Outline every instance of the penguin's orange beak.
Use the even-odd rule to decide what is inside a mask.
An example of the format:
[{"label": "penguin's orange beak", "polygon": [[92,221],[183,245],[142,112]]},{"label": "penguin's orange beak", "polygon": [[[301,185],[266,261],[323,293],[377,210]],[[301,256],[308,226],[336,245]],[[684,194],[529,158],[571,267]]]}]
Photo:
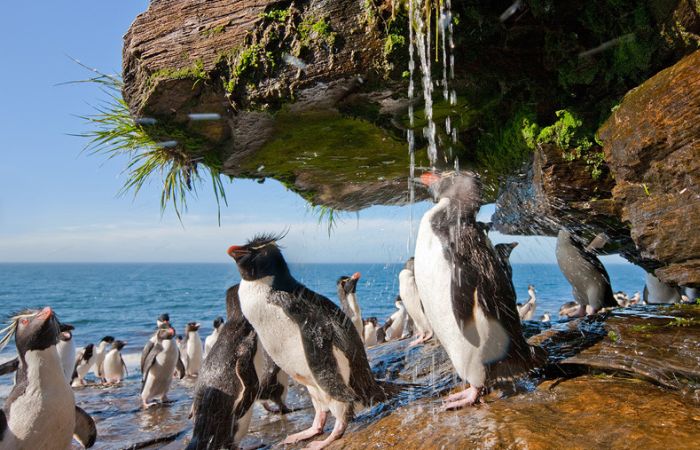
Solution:
[{"label": "penguin's orange beak", "polygon": [[440,180],[440,176],[433,172],[426,172],[422,174],[421,173],[420,179],[423,184],[427,186],[430,186],[436,182]]},{"label": "penguin's orange beak", "polygon": [[236,245],[229,247],[229,248],[227,252],[229,256],[236,260],[245,255],[249,253],[248,249],[242,246],[237,246]]},{"label": "penguin's orange beak", "polygon": [[52,308],[48,306],[47,306],[41,310],[36,316],[38,318],[44,320],[50,318],[53,314]]},{"label": "penguin's orange beak", "polygon": [[359,272],[354,273],[351,277],[351,279],[357,280],[360,279],[361,275]]}]

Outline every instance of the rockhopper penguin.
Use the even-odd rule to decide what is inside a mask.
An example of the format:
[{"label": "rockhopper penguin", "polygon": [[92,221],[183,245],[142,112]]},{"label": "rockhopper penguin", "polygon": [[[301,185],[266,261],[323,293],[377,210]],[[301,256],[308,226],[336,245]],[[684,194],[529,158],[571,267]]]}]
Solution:
[{"label": "rockhopper penguin", "polygon": [[14,316],[10,326],[5,329],[8,333],[2,341],[6,343],[14,333],[19,360],[16,382],[0,413],[0,450],[28,449],[69,449],[74,435],[84,447],[90,448],[96,440],[96,428],[93,420],[86,412],[76,406],[72,389],[66,381],[56,347],[59,337],[59,323],[50,307],[46,307],[41,310],[27,310]]},{"label": "rockhopper penguin", "polygon": [[247,434],[255,400],[269,399],[278,403],[281,413],[290,411],[282,401],[286,394],[288,377],[271,360],[265,353],[254,329],[242,314],[238,294],[239,284],[228,289],[226,297],[228,314],[226,322],[220,327],[219,337],[204,362],[195,387],[191,415],[194,421],[193,435],[187,449],[191,450],[229,448],[237,448],[242,438]]},{"label": "rockhopper penguin", "polygon": [[100,381],[104,382],[104,376],[101,371],[103,364],[104,359],[107,353],[111,347],[115,339],[111,336],[105,336],[99,343],[95,351],[95,365],[93,371],[95,375]]},{"label": "rockhopper penguin", "polygon": [[211,334],[205,339],[204,352],[205,359],[211,349],[218,338],[221,328],[224,323],[223,317],[219,316],[214,319],[213,324],[213,330]]},{"label": "rockhopper penguin", "polygon": [[400,296],[403,301],[406,311],[415,324],[416,332],[416,338],[411,342],[409,346],[414,346],[422,343],[432,338],[433,334],[432,328],[424,312],[421,301],[415,281],[414,266],[414,258],[412,257],[406,262],[404,267],[399,274],[399,290]]},{"label": "rockhopper penguin", "polygon": [[323,448],[342,436],[357,407],[366,406],[387,400],[387,393],[373,377],[361,339],[353,323],[332,301],[310,290],[293,278],[276,242],[281,236],[259,235],[242,246],[231,246],[227,253],[235,259],[242,278],[239,291],[242,312],[254,328],[264,348],[276,364],[296,381],[307,387],[315,410],[313,425],[307,430],[288,436],[284,442],[289,444],[308,439],[323,433],[328,411],[336,418],[333,430],[325,440],[311,443],[310,448]]},{"label": "rockhopper penguin", "polygon": [[186,325],[185,336],[183,342],[185,358],[183,358],[187,377],[188,376],[193,377],[197,376],[201,367],[203,359],[203,352],[201,339],[198,332],[201,324],[194,322],[190,322]]},{"label": "rockhopper penguin", "polygon": [[422,216],[416,241],[415,262],[416,284],[428,318],[438,339],[446,351],[459,376],[471,385],[468,389],[447,398],[446,408],[456,408],[475,403],[489,383],[526,374],[545,358],[543,350],[529,346],[522,335],[521,322],[515,305],[515,293],[497,254],[487,235],[477,226],[476,217],[481,201],[480,185],[476,175],[466,172],[424,173],[420,180],[428,186],[437,204]]},{"label": "rockhopper penguin", "polygon": [[176,367],[180,374],[180,378],[184,377],[185,370],[179,357],[179,352],[174,341],[175,331],[172,327],[164,324],[155,335],[156,343],[149,341],[142,355],[141,365],[142,381],[141,398],[144,410],[153,405],[149,400],[158,399],[164,403],[168,401],[167,396]]},{"label": "rockhopper penguin", "polygon": [[337,281],[336,285],[342,311],[346,314],[353,324],[361,338],[363,338],[363,322],[356,292],[357,283],[361,276],[360,272],[355,272],[351,277],[345,276],[341,276]]},{"label": "rockhopper penguin", "polygon": [[72,386],[80,386],[86,384],[84,379],[94,364],[96,359],[96,355],[94,349],[94,344],[91,343],[87,345],[77,353],[74,365],[73,373],[71,379]]},{"label": "rockhopper penguin", "polygon": [[121,354],[121,351],[128,342],[117,340],[113,342],[112,347],[105,356],[102,364],[103,366],[100,370],[104,377],[107,383],[120,383],[128,374],[128,370]]},{"label": "rockhopper penguin", "polygon": [[72,333],[74,329],[72,325],[65,323],[60,323],[59,341],[57,345],[57,349],[62,365],[66,382],[70,383],[71,381],[76,355],[76,348]]},{"label": "rockhopper penguin", "polygon": [[581,316],[594,314],[603,308],[616,307],[617,303],[614,298],[609,276],[605,268],[593,251],[584,247],[582,243],[575,239],[569,231],[562,229],[558,232],[556,251],[556,257],[560,269],[571,285],[574,298],[580,307],[574,315]]}]

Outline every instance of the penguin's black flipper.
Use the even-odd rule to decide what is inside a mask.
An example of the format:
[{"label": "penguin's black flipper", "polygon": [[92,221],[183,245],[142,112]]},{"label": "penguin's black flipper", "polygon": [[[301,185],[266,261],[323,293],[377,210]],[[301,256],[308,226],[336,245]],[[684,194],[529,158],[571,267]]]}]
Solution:
[{"label": "penguin's black flipper", "polygon": [[179,379],[183,379],[184,378],[186,374],[186,370],[183,362],[180,356],[180,352],[178,350],[178,354],[176,366],[176,371],[178,374]]},{"label": "penguin's black flipper", "polygon": [[142,391],[145,384],[145,380],[146,382],[148,372],[153,365],[156,360],[157,355],[163,350],[162,346],[158,343],[151,343],[149,353],[143,358],[142,373]]},{"label": "penguin's black flipper", "polygon": [[4,438],[5,431],[7,428],[7,422],[6,417],[4,412],[1,408],[0,411],[0,442],[2,442]]},{"label": "penguin's black flipper", "polygon": [[120,352],[120,360],[127,377],[129,376],[129,374],[127,366],[124,361],[122,356]]},{"label": "penguin's black flipper", "polygon": [[91,416],[78,406],[75,406],[75,416],[76,416],[74,432],[73,434],[76,440],[82,444],[84,448],[89,448],[93,446],[97,437],[97,432],[95,423]]},{"label": "penguin's black flipper", "polygon": [[4,375],[15,372],[18,369],[19,365],[19,359],[20,358],[16,357],[15,358],[0,365],[0,375]]}]

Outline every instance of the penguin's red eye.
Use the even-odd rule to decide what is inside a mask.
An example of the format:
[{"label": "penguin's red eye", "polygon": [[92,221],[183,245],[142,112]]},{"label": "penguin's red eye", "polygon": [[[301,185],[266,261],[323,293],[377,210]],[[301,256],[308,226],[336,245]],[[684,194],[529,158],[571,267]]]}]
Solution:
[{"label": "penguin's red eye", "polygon": [[23,325],[27,325],[29,322],[29,320],[25,318],[24,318],[20,320],[20,323]]}]

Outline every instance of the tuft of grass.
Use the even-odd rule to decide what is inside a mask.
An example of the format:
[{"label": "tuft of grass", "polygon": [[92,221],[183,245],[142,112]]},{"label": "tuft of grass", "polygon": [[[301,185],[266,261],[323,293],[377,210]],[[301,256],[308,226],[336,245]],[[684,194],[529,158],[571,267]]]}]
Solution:
[{"label": "tuft of grass", "polygon": [[[162,186],[160,202],[162,215],[165,211],[168,205],[172,205],[179,220],[182,221],[182,213],[186,211],[188,195],[196,195],[197,185],[204,181],[203,172],[209,174],[217,204],[219,224],[221,201],[227,204],[225,192],[221,178],[221,164],[216,155],[196,151],[201,144],[197,138],[187,135],[181,130],[161,124],[141,125],[134,119],[121,95],[122,81],[119,77],[102,74],[91,68],[98,76],[78,82],[90,82],[100,84],[109,98],[102,106],[95,107],[96,114],[81,117],[92,130],[76,135],[89,140],[83,149],[93,155],[102,155],[110,159],[117,157],[126,157],[128,161],[125,170],[127,178],[119,193],[123,195],[131,191],[135,197],[146,182],[159,175]],[[166,136],[178,143],[172,146],[165,146],[153,140],[152,135]]]},{"label": "tuft of grass", "polygon": [[321,225],[325,221],[327,224],[327,230],[329,237],[330,237],[337,224],[338,221],[341,217],[342,212],[329,206],[323,205],[318,205],[310,204],[310,209],[313,214],[317,215],[318,219],[318,224]]},{"label": "tuft of grass", "polygon": [[613,342],[617,342],[619,339],[619,335],[614,331],[610,330],[608,333],[608,338]]}]

